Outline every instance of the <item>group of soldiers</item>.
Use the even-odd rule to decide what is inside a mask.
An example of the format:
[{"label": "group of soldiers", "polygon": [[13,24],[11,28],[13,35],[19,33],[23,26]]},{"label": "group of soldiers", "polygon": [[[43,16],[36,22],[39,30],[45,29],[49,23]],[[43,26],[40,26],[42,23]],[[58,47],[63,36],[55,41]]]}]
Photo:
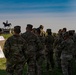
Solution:
[{"label": "group of soldiers", "polygon": [[25,32],[21,34],[20,35],[21,31],[21,27],[19,26],[15,26],[14,29],[14,34],[6,40],[4,46],[3,51],[6,58],[6,70],[8,74],[9,75],[22,75],[23,73],[24,67],[26,63],[27,65],[27,75],[42,75],[43,73],[43,63],[46,62],[45,66],[47,74],[48,75],[49,75],[49,71],[52,71],[55,67],[62,70],[63,75],[72,75],[71,64],[72,59],[75,58],[75,53],[76,55],[75,48],[76,38],[75,31],[73,30],[67,31],[67,29],[65,28],[59,30],[57,35],[55,36],[52,35],[52,33],[51,29],[47,29],[45,34],[45,31],[43,31],[43,25],[41,25],[37,28],[33,28],[33,25],[29,24],[27,24],[26,28],[26,32]]}]

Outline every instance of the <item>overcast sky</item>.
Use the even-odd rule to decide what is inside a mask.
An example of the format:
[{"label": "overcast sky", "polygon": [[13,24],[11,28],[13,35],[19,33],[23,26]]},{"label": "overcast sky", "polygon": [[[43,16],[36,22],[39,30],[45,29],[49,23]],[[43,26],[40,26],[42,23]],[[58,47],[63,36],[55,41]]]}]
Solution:
[{"label": "overcast sky", "polygon": [[60,28],[67,27],[68,31],[69,29],[73,29],[76,30],[76,0],[0,0],[0,27],[2,28],[4,27],[2,23],[3,21],[4,23],[7,19],[9,22],[10,23],[12,23],[12,27],[17,26],[15,25],[20,25],[22,28],[22,32],[26,31],[25,30],[26,25],[29,23],[33,25],[33,27],[39,27],[40,23],[41,24],[44,26],[44,30],[48,29],[46,28],[51,28],[53,32],[57,32]]}]

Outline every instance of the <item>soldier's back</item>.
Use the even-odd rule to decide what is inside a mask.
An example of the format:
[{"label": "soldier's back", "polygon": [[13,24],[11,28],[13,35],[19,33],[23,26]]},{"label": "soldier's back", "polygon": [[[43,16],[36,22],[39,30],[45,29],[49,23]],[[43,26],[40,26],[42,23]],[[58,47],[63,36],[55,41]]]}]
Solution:
[{"label": "soldier's back", "polygon": [[[22,50],[23,46],[25,42],[25,40],[20,36],[16,36],[14,35],[10,37],[6,40],[4,47],[4,52],[7,56],[6,56],[8,60],[12,61],[10,62],[15,62],[22,61],[24,59],[24,56]],[[8,50],[6,50],[7,48]],[[8,49],[8,48],[9,48],[10,49]],[[7,53],[8,54],[6,54],[6,53]],[[21,60],[21,59],[22,59],[22,60]]]}]

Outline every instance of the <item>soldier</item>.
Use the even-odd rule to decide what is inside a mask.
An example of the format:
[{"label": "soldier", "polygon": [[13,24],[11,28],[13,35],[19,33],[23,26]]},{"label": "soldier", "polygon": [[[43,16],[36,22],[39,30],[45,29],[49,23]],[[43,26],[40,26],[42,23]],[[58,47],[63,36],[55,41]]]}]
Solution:
[{"label": "soldier", "polygon": [[8,74],[9,75],[15,75],[13,74],[18,75],[22,75],[25,62],[24,51],[27,46],[26,45],[26,41],[20,36],[21,28],[20,26],[15,26],[14,29],[14,34],[6,40],[4,46],[3,50],[6,60],[6,70]]},{"label": "soldier", "polygon": [[53,49],[54,37],[52,35],[51,29],[47,29],[46,31],[47,35],[45,38],[45,43],[46,47],[45,54],[46,52],[45,56],[46,54],[47,66],[47,71],[51,70],[50,69],[50,65],[53,70],[54,68],[54,64],[53,53]]},{"label": "soldier", "polygon": [[73,37],[75,49],[74,55],[75,61],[76,63],[76,33],[74,31]]},{"label": "soldier", "polygon": [[36,28],[33,28],[32,31],[35,35],[36,32]]},{"label": "soldier", "polygon": [[72,75],[72,64],[71,66],[72,62],[71,64],[73,58],[74,48],[74,42],[70,37],[68,32],[67,31],[64,35],[64,40],[61,44],[61,50],[62,48],[61,57],[61,64],[63,75]]},{"label": "soldier", "polygon": [[28,70],[27,75],[36,75],[36,58],[37,50],[40,50],[41,46],[40,43],[41,45],[41,43],[37,36],[32,32],[32,27],[34,26],[30,24],[27,24],[26,31],[26,32],[22,34],[22,37],[26,40],[28,45],[27,48],[26,52],[24,53],[26,53],[27,61],[27,67],[28,65],[27,72]]},{"label": "soldier", "polygon": [[44,26],[42,25],[40,25],[39,28],[41,33],[39,34],[44,37],[45,35],[45,31],[43,30]]},{"label": "soldier", "polygon": [[59,29],[58,34],[55,40],[53,46],[54,44],[54,50],[55,62],[55,67],[58,67],[56,68],[61,69],[61,59],[60,58],[61,54],[61,50],[60,46],[62,41],[63,41],[62,30],[63,29]]},{"label": "soldier", "polygon": [[39,34],[41,33],[41,32],[39,28],[36,29],[36,34],[40,40],[42,45],[42,49],[38,50],[36,58],[37,70],[37,75],[42,75],[43,71],[43,67],[42,66],[44,61],[44,57],[45,47],[45,38]]},{"label": "soldier", "polygon": [[62,31],[62,36],[67,32],[67,28],[63,28]]}]

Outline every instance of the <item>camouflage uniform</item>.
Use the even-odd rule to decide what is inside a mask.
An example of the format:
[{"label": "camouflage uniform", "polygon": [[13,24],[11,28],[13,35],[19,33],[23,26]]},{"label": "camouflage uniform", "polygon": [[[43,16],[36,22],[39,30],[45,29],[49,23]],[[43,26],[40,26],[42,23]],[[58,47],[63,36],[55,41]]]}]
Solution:
[{"label": "camouflage uniform", "polygon": [[40,43],[41,43],[37,36],[31,32],[30,31],[26,31],[26,32],[22,34],[22,36],[27,42],[28,46],[27,47],[27,51],[24,53],[26,53],[27,61],[28,71],[27,75],[36,75],[36,59],[37,49],[38,51],[40,47]]},{"label": "camouflage uniform", "polygon": [[43,66],[42,66],[44,61],[44,57],[45,49],[45,38],[41,36],[38,36],[41,42],[42,46],[43,47],[39,50],[38,50],[36,58],[37,71],[37,75],[42,75],[43,71]]},{"label": "camouflage uniform", "polygon": [[8,75],[15,75],[13,74],[18,75],[22,75],[23,69],[25,62],[24,51],[26,47],[25,43],[26,43],[24,39],[19,35],[17,36],[18,35],[13,35],[7,39],[4,45],[3,51],[5,55],[6,59],[6,70],[8,73]]},{"label": "camouflage uniform", "polygon": [[54,39],[52,35],[48,35],[45,37],[45,41],[46,49],[45,51],[46,55],[45,53],[46,57],[47,64],[46,65],[48,66],[46,67],[49,72],[50,68],[51,65],[52,70],[54,68],[54,64],[53,53],[53,47]]},{"label": "camouflage uniform", "polygon": [[61,69],[61,61],[60,57],[61,55],[61,51],[62,51],[60,47],[61,43],[63,40],[62,34],[58,34],[54,42],[53,47],[54,45],[54,50],[55,62],[55,66],[60,69]]},{"label": "camouflage uniform", "polygon": [[76,61],[76,34],[75,32],[73,36],[74,44],[74,49],[75,47],[74,55],[75,63]]},{"label": "camouflage uniform", "polygon": [[72,67],[71,62],[73,58],[74,48],[74,41],[70,38],[68,38],[62,42],[61,45],[62,52],[61,55],[61,64],[63,75],[72,75]]}]

